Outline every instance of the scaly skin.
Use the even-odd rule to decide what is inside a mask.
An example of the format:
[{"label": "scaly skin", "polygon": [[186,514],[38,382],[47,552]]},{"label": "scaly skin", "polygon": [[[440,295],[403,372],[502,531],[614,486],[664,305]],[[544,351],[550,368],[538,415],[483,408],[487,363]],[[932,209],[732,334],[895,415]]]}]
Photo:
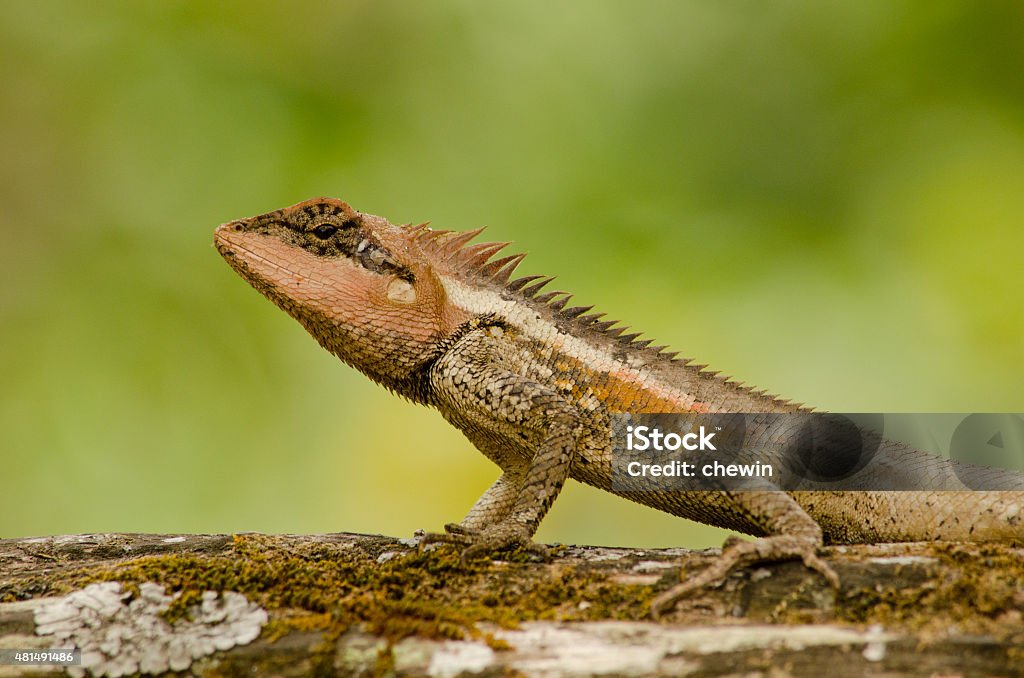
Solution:
[{"label": "scaly skin", "polygon": [[[324,348],[390,390],[437,410],[503,471],[460,523],[446,526],[447,535],[428,535],[427,541],[449,541],[464,545],[467,556],[519,545],[543,551],[531,538],[568,477],[611,492],[610,412],[799,412],[802,407],[731,381],[665,352],[584,308],[566,308],[566,293],[539,291],[549,280],[535,276],[509,280],[522,255],[493,259],[506,243],[467,244],[479,231],[457,233],[418,226],[396,226],[381,217],[360,213],[338,199],[318,198],[262,215],[227,223],[216,229],[215,246],[237,273],[302,324]],[[618,493],[625,497],[675,515],[762,537],[754,542],[730,540],[716,565],[656,598],[653,613],[668,609],[678,598],[721,579],[732,567],[797,557],[838,586],[838,576],[816,553],[823,544],[934,540],[1024,540],[1024,492],[865,492],[695,491]]]}]

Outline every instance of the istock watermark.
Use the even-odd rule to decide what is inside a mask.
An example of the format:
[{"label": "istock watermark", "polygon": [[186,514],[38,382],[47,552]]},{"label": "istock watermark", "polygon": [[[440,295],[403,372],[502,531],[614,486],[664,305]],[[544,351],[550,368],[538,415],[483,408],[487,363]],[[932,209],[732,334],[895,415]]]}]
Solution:
[{"label": "istock watermark", "polygon": [[801,490],[866,491],[1024,490],[1024,416],[1019,414],[825,413],[800,412],[796,413],[714,413],[614,414],[611,421],[612,479],[614,491]]}]

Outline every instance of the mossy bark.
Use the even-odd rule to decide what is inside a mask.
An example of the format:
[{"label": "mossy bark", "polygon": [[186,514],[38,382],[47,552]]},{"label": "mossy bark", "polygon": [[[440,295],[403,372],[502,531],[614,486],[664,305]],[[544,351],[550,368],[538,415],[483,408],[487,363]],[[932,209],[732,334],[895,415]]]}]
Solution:
[{"label": "mossy bark", "polygon": [[[410,541],[367,535],[162,535],[106,534],[0,540],[0,647],[52,647],[49,637],[37,635],[39,600],[66,595],[96,582],[120,582],[128,602],[145,582],[157,583],[178,597],[161,615],[169,629],[192,618],[204,591],[236,591],[267,611],[269,619],[256,641],[199,657],[188,668],[195,675],[295,675],[349,673],[418,675],[577,673],[716,675],[731,672],[850,676],[877,673],[980,675],[1022,675],[1024,669],[1024,549],[1009,546],[942,543],[831,547],[824,554],[843,580],[838,592],[799,563],[784,563],[734,573],[723,585],[681,602],[673,613],[656,623],[647,619],[649,600],[677,580],[710,564],[715,551],[562,547],[549,563],[534,562],[526,553],[510,553],[507,560],[462,562],[447,546],[421,554]],[[1,675],[18,670],[0,666]]]}]

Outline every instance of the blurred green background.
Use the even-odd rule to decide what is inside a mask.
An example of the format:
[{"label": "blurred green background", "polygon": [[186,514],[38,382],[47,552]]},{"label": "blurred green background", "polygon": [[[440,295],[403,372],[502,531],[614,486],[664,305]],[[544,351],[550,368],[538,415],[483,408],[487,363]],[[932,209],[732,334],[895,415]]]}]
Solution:
[{"label": "blurred green background", "polygon": [[[210,246],[214,225],[321,195],[339,196],[363,211],[460,230],[488,223],[490,236],[531,252],[522,273],[558,273],[561,288],[702,361],[816,407],[841,411],[1024,411],[1024,3],[992,2],[455,2],[8,2],[0,3],[0,229],[0,474],[0,537],[80,532],[364,531],[404,536],[460,518],[497,471],[435,413],[398,400],[330,357],[296,324],[237,278]],[[723,535],[573,484],[543,523],[539,539],[575,543],[702,546],[720,543]]]}]

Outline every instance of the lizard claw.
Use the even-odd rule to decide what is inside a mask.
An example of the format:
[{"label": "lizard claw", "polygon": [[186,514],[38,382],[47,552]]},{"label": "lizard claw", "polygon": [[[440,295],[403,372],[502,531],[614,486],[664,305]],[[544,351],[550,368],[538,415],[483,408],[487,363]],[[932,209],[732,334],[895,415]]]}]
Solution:
[{"label": "lizard claw", "polygon": [[445,526],[446,534],[425,534],[420,541],[420,547],[434,543],[448,543],[464,546],[461,556],[462,562],[498,551],[519,547],[546,560],[549,554],[546,546],[533,542],[527,529],[517,524],[499,523],[480,530],[464,527],[458,524],[449,524]]},{"label": "lizard claw", "polygon": [[808,568],[822,575],[832,587],[838,589],[840,585],[839,577],[831,567],[817,555],[818,541],[788,536],[773,536],[749,542],[732,539],[727,540],[722,554],[717,561],[696,576],[673,587],[654,598],[651,605],[651,615],[655,620],[673,607],[677,601],[701,589],[721,584],[730,571],[739,567],[743,567],[766,561],[775,561],[799,558]]}]

